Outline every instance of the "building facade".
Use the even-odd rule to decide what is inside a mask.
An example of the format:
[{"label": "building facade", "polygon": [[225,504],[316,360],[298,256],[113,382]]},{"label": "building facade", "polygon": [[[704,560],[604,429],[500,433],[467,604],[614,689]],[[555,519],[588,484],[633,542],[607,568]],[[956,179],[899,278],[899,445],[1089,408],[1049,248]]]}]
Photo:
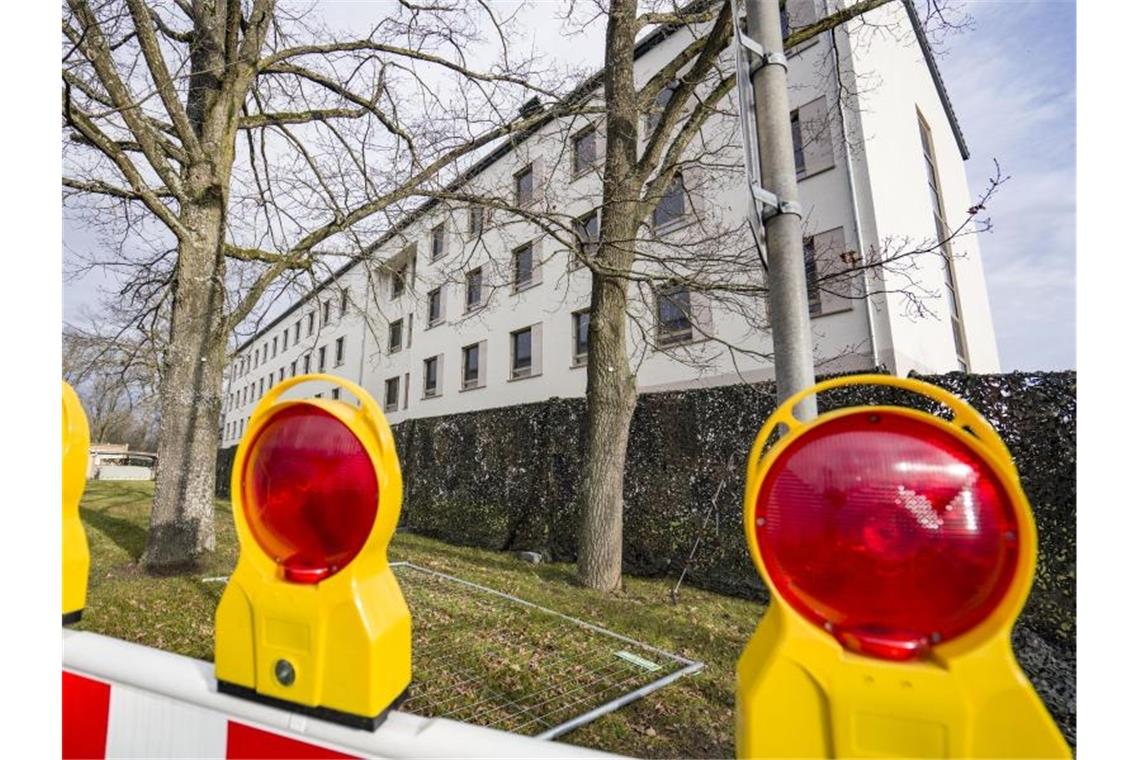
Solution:
[{"label": "building facade", "polygon": [[[236,445],[258,400],[275,385],[294,375],[323,372],[358,382],[380,402],[391,422],[585,394],[591,274],[576,252],[555,234],[492,203],[472,203],[471,198],[505,199],[508,205],[572,219],[579,238],[597,239],[605,120],[594,120],[554,120],[489,154],[457,183],[455,198],[430,198],[376,243],[371,258],[345,267],[238,348],[229,366],[221,426],[221,445]],[[907,33],[870,37],[856,29],[821,35],[788,52],[792,126],[805,234],[805,263],[818,371],[828,372],[884,366],[892,372],[998,371],[997,351],[979,251],[966,210],[975,204],[965,177],[966,143],[911,5],[906,3],[879,7],[862,30],[888,24]],[[771,338],[759,325],[765,304],[760,296],[720,299],[685,287],[631,283],[630,350],[641,392],[771,379]],[[664,192],[647,224],[648,250],[685,252],[680,258],[701,269],[726,245],[740,245],[747,200],[739,149],[739,121],[728,114],[712,116],[702,133],[703,159],[684,165],[679,179]],[[694,37],[683,28],[640,41],[635,75],[640,87]],[[823,11],[823,0],[792,3],[792,24],[803,25]],[[328,383],[307,383],[288,394],[340,397]],[[858,273],[829,286],[823,274],[846,267]],[[896,258],[896,264],[866,272],[857,263]],[[648,109],[641,130],[651,134],[656,116]]]}]

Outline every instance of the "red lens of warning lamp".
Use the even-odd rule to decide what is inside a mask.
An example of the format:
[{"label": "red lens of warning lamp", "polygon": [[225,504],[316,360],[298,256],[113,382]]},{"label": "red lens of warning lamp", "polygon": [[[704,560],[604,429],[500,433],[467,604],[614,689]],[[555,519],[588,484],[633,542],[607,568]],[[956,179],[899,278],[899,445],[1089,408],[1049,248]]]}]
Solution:
[{"label": "red lens of warning lamp", "polygon": [[996,610],[1013,581],[1018,557],[1018,528],[1013,504],[994,470],[966,443],[942,427],[907,415],[881,411],[847,415],[819,423],[792,442],[774,461],[758,495],[755,532],[769,578],[784,599],[803,616],[833,634],[846,649],[890,661],[922,658],[932,645],[948,641],[974,628]]},{"label": "red lens of warning lamp", "polygon": [[372,529],[378,509],[378,485],[374,464],[359,439],[337,417],[313,405],[302,404],[283,408],[264,425],[253,442],[243,481],[245,489],[244,508],[249,529],[262,550],[278,564],[286,581],[302,584],[319,583],[347,565],[360,552]]}]

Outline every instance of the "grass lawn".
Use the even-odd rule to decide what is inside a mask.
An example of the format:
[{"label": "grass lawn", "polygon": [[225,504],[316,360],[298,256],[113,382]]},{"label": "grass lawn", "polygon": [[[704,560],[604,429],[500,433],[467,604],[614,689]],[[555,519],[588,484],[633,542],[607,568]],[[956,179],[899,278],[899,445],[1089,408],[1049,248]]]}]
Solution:
[{"label": "grass lawn", "polygon": [[[396,535],[389,556],[466,579],[605,627],[617,633],[706,664],[705,669],[561,737],[563,741],[629,755],[649,757],[732,757],[734,664],[763,611],[760,604],[684,587],[676,605],[669,603],[673,579],[652,580],[627,578],[622,593],[604,594],[575,586],[573,565],[556,564],[528,565],[507,554],[459,547],[410,534]],[[144,547],[153,483],[89,481],[81,506],[92,556],[87,606],[79,628],[206,660],[213,658],[213,614],[225,583],[211,579],[229,575],[238,555],[229,502],[216,501],[217,552],[192,575],[152,578],[135,565]],[[515,629],[475,631],[487,640],[500,639],[508,645]],[[421,591],[405,588],[414,612],[419,607],[411,595]],[[449,628],[440,625],[433,634],[436,638]],[[433,608],[446,609],[441,596]],[[417,664],[416,681],[422,680],[421,665]],[[480,622],[499,619],[497,615],[480,618]]]}]

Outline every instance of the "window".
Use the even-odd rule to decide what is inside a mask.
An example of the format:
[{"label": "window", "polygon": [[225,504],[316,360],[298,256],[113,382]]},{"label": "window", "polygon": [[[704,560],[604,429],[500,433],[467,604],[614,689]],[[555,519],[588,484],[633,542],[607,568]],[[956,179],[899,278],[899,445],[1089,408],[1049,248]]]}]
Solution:
[{"label": "window", "polygon": [[405,290],[405,281],[407,270],[407,265],[404,265],[392,274],[391,291],[391,297],[393,300],[401,296]]},{"label": "window", "polygon": [[301,335],[301,322],[299,319],[294,326],[294,343],[298,343],[300,339]]},{"label": "window", "polygon": [[286,328],[282,335],[282,349],[283,351],[288,349],[289,342],[289,332],[287,328]]},{"label": "window", "polygon": [[323,346],[318,349],[318,372],[324,372],[326,365],[326,347]]},{"label": "window", "polygon": [[462,349],[462,389],[466,390],[479,387],[481,376],[481,344],[473,344]]},{"label": "window", "polygon": [[431,260],[434,261],[440,258],[444,253],[444,224],[442,223],[433,228],[431,234]]},{"label": "window", "polygon": [[262,355],[262,363],[264,363],[268,360],[269,356],[269,346],[267,341],[263,346]]},{"label": "window", "polygon": [[264,378],[260,378],[258,384],[258,396],[259,398],[263,395],[264,391]]},{"label": "window", "polygon": [[485,218],[483,207],[473,206],[468,209],[468,231],[469,235],[476,237],[482,234]]},{"label": "window", "polygon": [[679,82],[675,81],[665,87],[658,93],[652,106],[646,117],[646,132],[645,137],[648,138],[655,132],[661,120],[662,114],[666,106],[679,86]]},{"label": "window", "polygon": [[466,276],[466,307],[467,311],[471,311],[483,305],[482,271],[481,267],[468,272]]},{"label": "window", "polygon": [[[818,18],[815,7],[815,0],[789,0],[781,6],[781,28],[782,36],[785,40],[793,31],[797,31],[815,22]],[[787,55],[794,55],[815,44],[818,40],[818,36],[786,50]]]},{"label": "window", "polygon": [[340,308],[340,316],[344,317],[347,311],[348,305],[348,300],[349,296],[347,290],[343,290],[341,293]]},{"label": "window", "polygon": [[424,360],[424,381],[423,394],[426,399],[440,395],[439,382],[439,356],[435,356]]},{"label": "window", "polygon": [[692,339],[692,331],[690,293],[688,289],[680,286],[674,286],[659,290],[657,308],[657,330],[658,342],[663,345],[687,341]]},{"label": "window", "polygon": [[340,396],[340,388],[333,388],[331,391],[331,398],[335,400],[339,400]]},{"label": "window", "polygon": [[274,376],[272,372],[267,376],[267,389],[272,389],[274,382]]},{"label": "window", "polygon": [[401,351],[403,344],[403,320],[399,319],[389,323],[389,338],[388,345],[389,353],[395,353]]},{"label": "window", "polygon": [[292,360],[290,367],[290,376],[295,377],[297,373],[297,360]]},{"label": "window", "polygon": [[319,392],[314,395],[315,399],[319,399],[323,397],[323,393]]},{"label": "window", "polygon": [[797,179],[804,179],[834,166],[834,158],[831,142],[831,129],[826,98],[821,97],[802,105],[790,114],[793,149]]},{"label": "window", "polygon": [[345,358],[344,341],[344,337],[339,337],[335,343],[335,366],[341,366],[344,362]]},{"label": "window", "polygon": [[918,117],[921,143],[926,171],[928,189],[932,205],[935,239],[940,242],[942,253],[942,270],[953,339],[959,367],[963,372],[968,370],[968,360],[965,336],[959,304],[956,280],[953,264],[953,252],[950,239],[952,233],[945,220],[945,211],[934,152],[932,135],[929,126],[920,113]]},{"label": "window", "polygon": [[387,379],[385,382],[384,407],[384,412],[397,411],[399,406],[399,392],[400,378],[397,376]]},{"label": "window", "polygon": [[311,354],[306,354],[303,358],[303,374],[309,374],[311,369]]},{"label": "window", "polygon": [[686,194],[682,174],[678,171],[665,191],[653,213],[653,226],[658,230],[673,226],[684,219],[686,208]]},{"label": "window", "polygon": [[801,128],[798,109],[791,113],[791,130],[792,136],[795,167],[797,178],[803,178],[806,173],[806,167],[804,157],[802,133]]},{"label": "window", "polygon": [[277,353],[278,343],[278,338],[275,336],[272,343],[272,357],[276,357]]},{"label": "window", "polygon": [[[598,252],[600,236],[600,208],[599,208],[576,220],[574,224],[575,232],[582,245],[582,254],[588,257],[596,256]],[[580,267],[583,263],[577,254],[573,254],[572,261],[572,270]]]},{"label": "window", "polygon": [[575,176],[585,173],[595,164],[597,158],[596,141],[596,129],[592,126],[576,134],[574,141],[574,172]]},{"label": "window", "polygon": [[430,327],[435,325],[442,321],[443,315],[442,292],[441,288],[437,287],[428,293],[428,310],[427,325]]},{"label": "window", "polygon": [[815,255],[814,238],[806,238],[803,243],[803,251],[809,310],[810,316],[820,316],[822,312],[822,306]]},{"label": "window", "polygon": [[518,173],[514,175],[515,185],[515,198],[517,206],[525,206],[530,204],[534,199],[534,173],[533,164],[530,164]]},{"label": "window", "polygon": [[253,368],[256,368],[258,366],[260,358],[260,351],[255,350],[253,354]]},{"label": "window", "polygon": [[517,291],[525,288],[532,284],[534,271],[533,243],[529,243],[513,251],[514,273],[514,290]]},{"label": "window", "polygon": [[532,372],[532,331],[529,327],[511,333],[511,378],[517,378],[529,377]]},{"label": "window", "polygon": [[572,313],[573,351],[572,366],[584,365],[588,357],[588,332],[590,320],[590,310],[582,310]]},{"label": "window", "polygon": [[315,312],[309,312],[307,316],[307,330],[306,335],[309,336],[313,335],[315,324]]},{"label": "window", "polygon": [[331,300],[324,300],[322,308],[322,324],[329,324],[331,317]]},{"label": "window", "polygon": [[278,372],[278,382],[280,382],[284,380],[285,371],[284,367],[281,367]]}]

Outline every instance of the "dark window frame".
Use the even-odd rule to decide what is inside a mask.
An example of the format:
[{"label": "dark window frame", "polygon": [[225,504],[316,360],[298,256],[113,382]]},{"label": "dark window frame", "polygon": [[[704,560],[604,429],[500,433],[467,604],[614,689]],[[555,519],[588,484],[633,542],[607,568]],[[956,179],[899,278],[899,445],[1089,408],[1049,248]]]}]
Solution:
[{"label": "dark window frame", "polygon": [[[439,372],[439,356],[437,355],[425,359],[423,363],[423,376],[424,380],[423,389],[423,394],[424,398],[433,398],[441,395]],[[430,376],[431,382],[429,387],[429,378]]]},{"label": "dark window frame", "polygon": [[[531,241],[512,250],[512,266],[513,288],[515,292],[517,292],[528,288],[536,283],[535,278],[534,243]],[[529,261],[525,280],[520,279],[520,262],[521,258],[524,254],[528,257]]]},{"label": "dark window frame", "polygon": [[444,255],[445,251],[445,224],[442,222],[431,229],[430,252],[430,257],[431,261],[436,261]]},{"label": "dark window frame", "polygon": [[[511,379],[520,379],[534,376],[534,335],[532,325],[510,332],[510,357],[511,361],[510,370]],[[525,335],[525,360],[520,355],[521,340]]]},{"label": "dark window frame", "polygon": [[[688,191],[684,183],[684,177],[682,171],[677,171],[662,195],[653,211],[652,216],[653,229],[658,233],[674,229],[685,223],[691,212],[690,205],[688,201]],[[671,206],[679,204],[680,207],[676,214],[661,220],[662,210],[667,208],[667,204]]]},{"label": "dark window frame", "polygon": [[[528,206],[535,201],[535,166],[533,161],[514,174],[514,183],[515,201],[517,206],[522,207]],[[525,192],[522,184],[524,179],[527,181]]]},{"label": "dark window frame", "polygon": [[[427,296],[428,304],[427,325],[429,328],[437,325],[443,321],[442,285],[428,292]],[[433,306],[436,313],[433,319]]]},{"label": "dark window frame", "polygon": [[383,407],[384,412],[398,411],[399,407],[399,391],[400,375],[386,379],[385,384]]},{"label": "dark window frame", "polygon": [[[479,378],[481,363],[483,358],[480,349],[481,345],[479,342],[462,347],[461,352],[461,389],[466,390],[474,389],[480,387]],[[472,370],[469,358],[471,356],[475,356],[474,373],[474,377],[468,377]]]},{"label": "dark window frame", "polygon": [[[593,124],[577,132],[573,138],[573,175],[576,177],[584,175],[597,165],[598,157],[597,144],[598,130]],[[589,160],[583,160],[581,147],[586,139],[590,140]]]},{"label": "dark window frame", "polygon": [[[482,268],[481,266],[467,272],[465,278],[465,289],[464,293],[465,311],[470,312],[474,311],[484,306],[486,302],[483,285]],[[474,302],[471,298],[473,282],[477,284],[477,289],[478,297]]]},{"label": "dark window frame", "polygon": [[[674,345],[692,341],[694,337],[692,303],[692,294],[689,288],[679,285],[660,288],[657,293],[656,317],[658,345]],[[684,306],[680,305],[682,300],[679,296],[683,293]],[[665,311],[669,309],[672,313]]]},{"label": "dark window frame", "polygon": [[[572,366],[583,366],[588,363],[588,334],[590,318],[590,309],[582,309],[572,313]],[[585,336],[582,335],[583,325],[581,319],[584,315],[585,319]],[[584,343],[584,350],[578,351]]]},{"label": "dark window frame", "polygon": [[403,327],[403,317],[389,322],[388,350],[389,354],[398,353],[403,349],[404,338]]}]

